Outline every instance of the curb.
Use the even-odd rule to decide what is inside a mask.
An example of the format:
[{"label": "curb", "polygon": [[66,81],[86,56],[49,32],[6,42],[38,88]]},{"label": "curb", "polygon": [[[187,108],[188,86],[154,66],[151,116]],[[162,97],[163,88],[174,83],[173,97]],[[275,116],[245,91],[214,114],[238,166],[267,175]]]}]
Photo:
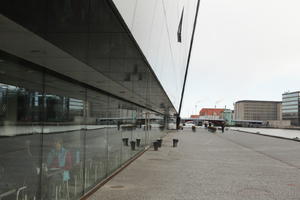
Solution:
[{"label": "curb", "polygon": [[296,142],[300,142],[300,138],[299,140],[290,138],[287,138],[279,136],[270,135],[258,133],[248,132],[249,131],[236,130],[232,130],[234,131],[244,133],[250,134],[263,136],[270,137],[274,138],[287,140]]}]

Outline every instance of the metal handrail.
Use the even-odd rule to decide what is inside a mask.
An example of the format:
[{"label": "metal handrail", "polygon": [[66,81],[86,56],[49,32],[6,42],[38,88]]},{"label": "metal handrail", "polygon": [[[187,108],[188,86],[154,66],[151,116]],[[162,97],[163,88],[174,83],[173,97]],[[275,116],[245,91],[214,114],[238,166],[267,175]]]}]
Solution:
[{"label": "metal handrail", "polygon": [[26,187],[28,186],[24,186],[20,188],[17,190],[16,200],[19,200],[19,196],[20,192],[28,188]]},{"label": "metal handrail", "polygon": [[16,192],[16,189],[12,189],[8,191],[1,194],[0,195],[0,200],[3,200],[1,199],[12,194]]}]

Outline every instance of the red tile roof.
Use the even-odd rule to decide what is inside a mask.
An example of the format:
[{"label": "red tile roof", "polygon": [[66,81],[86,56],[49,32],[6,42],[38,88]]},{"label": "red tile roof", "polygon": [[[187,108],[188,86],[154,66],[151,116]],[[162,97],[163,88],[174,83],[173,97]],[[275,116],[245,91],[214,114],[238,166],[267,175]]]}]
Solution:
[{"label": "red tile roof", "polygon": [[200,115],[191,115],[190,118],[199,118]]},{"label": "red tile roof", "polygon": [[199,112],[200,116],[220,116],[222,112],[224,112],[225,109],[211,108],[203,108],[202,110],[201,108],[200,114]]}]

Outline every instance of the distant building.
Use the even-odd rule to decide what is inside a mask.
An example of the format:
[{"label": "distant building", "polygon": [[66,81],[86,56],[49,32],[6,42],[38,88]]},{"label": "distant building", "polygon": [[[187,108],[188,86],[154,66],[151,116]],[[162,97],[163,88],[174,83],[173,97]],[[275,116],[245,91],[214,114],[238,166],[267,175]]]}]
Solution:
[{"label": "distant building", "polygon": [[215,108],[205,108],[201,109],[201,110],[199,114],[201,116],[198,118],[203,119],[214,119],[214,120],[218,119],[222,119],[222,113],[223,113],[225,109]]},{"label": "distant building", "polygon": [[222,117],[221,118],[225,120],[226,124],[231,125],[233,125],[233,113],[234,113],[233,111],[229,109],[225,109],[221,114]]},{"label": "distant building", "polygon": [[291,125],[298,126],[300,125],[300,119],[299,114],[300,116],[299,107],[300,95],[300,91],[295,91],[297,92],[291,92],[282,94],[282,118],[285,120],[289,120],[291,121]]},{"label": "distant building", "polygon": [[235,103],[235,111],[234,109],[235,115],[235,120],[258,120],[262,121],[275,120],[281,120],[281,110],[282,102],[280,101],[267,101],[247,100],[243,100]]},{"label": "distant building", "polygon": [[201,116],[199,115],[191,115],[190,118],[197,119]]}]

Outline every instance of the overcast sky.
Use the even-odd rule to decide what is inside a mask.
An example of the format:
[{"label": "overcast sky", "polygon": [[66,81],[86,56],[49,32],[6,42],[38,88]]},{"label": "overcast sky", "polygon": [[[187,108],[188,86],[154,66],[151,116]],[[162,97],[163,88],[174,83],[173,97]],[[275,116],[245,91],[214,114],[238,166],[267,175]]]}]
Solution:
[{"label": "overcast sky", "polygon": [[233,109],[233,103],[238,100],[281,100],[282,93],[286,91],[291,91],[300,90],[300,0],[295,0],[201,0],[199,15],[189,73],[183,105],[182,116],[189,116],[201,108],[206,107],[224,107]]}]

